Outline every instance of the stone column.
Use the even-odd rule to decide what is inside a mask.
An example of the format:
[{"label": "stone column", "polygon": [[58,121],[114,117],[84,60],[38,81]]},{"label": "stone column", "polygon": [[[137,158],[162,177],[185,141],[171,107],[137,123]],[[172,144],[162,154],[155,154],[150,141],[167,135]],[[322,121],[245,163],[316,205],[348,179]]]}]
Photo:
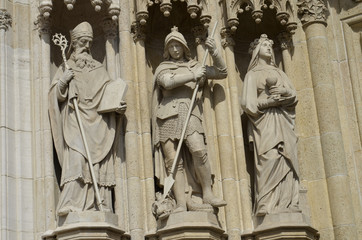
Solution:
[{"label": "stone column", "polygon": [[246,170],[246,161],[244,149],[244,143],[242,127],[241,122],[241,110],[238,96],[238,92],[242,90],[238,89],[237,82],[240,78],[236,71],[235,64],[234,48],[235,42],[231,34],[231,30],[228,28],[224,28],[221,33],[222,37],[222,44],[225,50],[226,59],[226,63],[228,67],[228,79],[231,102],[233,130],[234,130],[234,138],[238,173],[240,190],[241,205],[243,229],[244,234],[252,231],[252,218],[251,220],[252,212],[252,207],[250,191],[250,180],[249,175]]},{"label": "stone column", "polygon": [[[215,133],[214,128],[215,118],[212,107],[213,105],[211,94],[211,88],[212,82],[208,80],[208,82],[204,84],[202,93],[203,101],[203,114],[204,118],[203,119],[204,123],[207,142],[208,158],[212,168],[215,168],[214,163],[218,160],[217,153],[216,149],[215,151],[216,146],[215,139]],[[194,27],[193,26],[192,31],[195,38],[197,58],[200,63],[203,59],[205,52],[205,45],[204,45],[207,35],[207,29],[202,25],[198,25]]]},{"label": "stone column", "polygon": [[55,214],[55,183],[53,155],[53,148],[51,131],[48,113],[48,94],[51,82],[50,75],[50,59],[51,29],[51,20],[42,16],[38,16],[37,22],[40,39],[40,60],[40,74],[35,81],[34,88],[35,93],[38,98],[34,104],[35,107],[34,112],[39,118],[35,119],[36,130],[39,131],[36,135],[35,140],[37,144],[36,150],[36,160],[37,172],[35,173],[37,189],[41,189],[41,194],[43,195],[38,195],[38,201],[37,214],[45,217],[46,221],[45,220],[46,229],[54,229],[56,225]]},{"label": "stone column", "polygon": [[146,71],[147,67],[146,63],[145,40],[146,40],[145,27],[138,22],[134,24],[134,40],[136,45],[137,61],[137,69],[136,67],[137,75],[136,80],[138,83],[139,109],[139,115],[141,131],[142,157],[140,165],[141,167],[140,175],[143,183],[143,192],[145,192],[144,212],[144,216],[146,219],[146,226],[148,231],[152,230],[151,232],[156,230],[156,222],[151,209],[152,205],[155,200],[154,177],[152,154],[151,126],[150,122],[151,116],[151,97],[148,90],[152,88],[152,83],[147,83]]},{"label": "stone column", "polygon": [[[233,127],[232,123],[233,119],[232,109],[230,108],[231,102],[228,81],[229,75],[228,78],[220,80],[214,81],[213,92],[213,98],[216,121],[217,137],[219,152],[220,165],[222,186],[224,199],[227,203],[225,207],[226,228],[229,240],[240,239],[240,234],[242,230],[242,216],[240,208],[240,199],[241,195],[239,190],[238,181],[238,169],[235,151],[236,147],[233,137]],[[219,34],[215,35],[215,40],[220,41]],[[222,49],[218,50],[222,52]]]},{"label": "stone column", "polygon": [[290,75],[292,70],[291,61],[292,61],[291,56],[291,51],[293,44],[292,40],[292,36],[290,33],[286,32],[283,32],[278,35],[278,39],[280,44],[280,47],[282,51],[282,57],[284,69],[284,71],[289,77]]},{"label": "stone column", "polygon": [[116,57],[117,47],[116,43],[117,43],[116,39],[117,35],[117,22],[114,21],[110,18],[105,18],[102,23],[102,27],[105,34],[106,42],[106,60],[107,64],[106,67],[111,79],[116,80],[117,78],[117,64]]},{"label": "stone column", "polygon": [[[127,109],[125,113],[125,119],[126,123],[125,130],[125,157],[126,161],[122,162],[122,178],[118,180],[123,183],[124,189],[118,189],[124,192],[124,198],[116,202],[125,209],[123,219],[120,219],[121,223],[125,226],[125,230],[130,234],[132,239],[139,240],[144,239],[144,225],[143,206],[144,199],[142,191],[142,184],[140,176],[141,169],[142,149],[140,133],[138,97],[137,94],[138,90],[137,75],[135,72],[136,56],[135,46],[132,40],[131,29],[131,23],[133,20],[131,14],[134,9],[134,4],[130,1],[120,1],[120,8],[126,10],[119,17],[119,38],[120,74],[121,78],[127,82],[128,86],[128,91],[126,95]],[[119,202],[123,200],[126,204]]]},{"label": "stone column", "polygon": [[298,1],[299,12],[306,36],[311,70],[314,94],[315,99],[320,130],[323,159],[327,182],[335,239],[358,239],[357,234],[354,215],[349,181],[346,164],[346,160],[337,105],[337,101],[329,55],[326,31],[326,17],[324,13],[326,9],[323,0],[312,0],[312,2],[303,0]]},{"label": "stone column", "polygon": [[7,209],[8,203],[7,203],[8,175],[7,157],[8,147],[6,143],[7,141],[7,135],[8,129],[6,129],[7,125],[7,120],[6,116],[7,110],[6,100],[7,77],[6,73],[7,63],[6,54],[7,50],[6,39],[6,34],[7,30],[11,27],[12,21],[11,15],[10,15],[5,8],[5,4],[2,0],[0,7],[0,105],[0,138],[1,136],[0,144],[1,148],[0,163],[0,169],[1,173],[0,180],[0,217],[1,215],[0,224],[0,236],[6,237],[9,227],[6,219],[10,218],[9,217]]}]

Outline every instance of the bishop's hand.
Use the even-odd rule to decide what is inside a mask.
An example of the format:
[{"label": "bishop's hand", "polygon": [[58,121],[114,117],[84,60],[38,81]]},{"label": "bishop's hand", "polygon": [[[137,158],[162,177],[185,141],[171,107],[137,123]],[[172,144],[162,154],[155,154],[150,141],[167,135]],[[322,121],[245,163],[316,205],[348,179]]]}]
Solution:
[{"label": "bishop's hand", "polygon": [[71,69],[66,69],[63,74],[63,75],[60,80],[62,82],[65,84],[69,84],[69,83],[74,77],[74,71]]}]

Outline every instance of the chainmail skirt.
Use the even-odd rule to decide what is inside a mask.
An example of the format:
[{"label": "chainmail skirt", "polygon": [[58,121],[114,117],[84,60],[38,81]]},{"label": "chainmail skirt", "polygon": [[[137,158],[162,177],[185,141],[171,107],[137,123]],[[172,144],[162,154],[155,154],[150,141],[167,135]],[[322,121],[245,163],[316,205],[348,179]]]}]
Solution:
[{"label": "chainmail skirt", "polygon": [[[159,127],[159,141],[164,143],[169,139],[174,141],[180,139],[183,127],[185,123],[188,110],[188,105],[184,103],[180,103],[178,115],[172,117],[167,119],[162,120],[157,118],[157,123]],[[184,139],[195,132],[204,133],[204,132],[201,120],[195,116],[191,114],[191,116],[186,130]]]}]

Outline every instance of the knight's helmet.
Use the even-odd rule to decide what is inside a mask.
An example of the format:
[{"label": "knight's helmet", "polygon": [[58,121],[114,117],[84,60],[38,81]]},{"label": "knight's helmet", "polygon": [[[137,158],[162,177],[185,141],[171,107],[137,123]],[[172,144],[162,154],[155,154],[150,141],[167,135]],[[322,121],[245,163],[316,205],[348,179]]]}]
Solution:
[{"label": "knight's helmet", "polygon": [[168,58],[169,54],[168,53],[168,44],[173,40],[177,41],[183,45],[184,49],[185,58],[189,60],[191,59],[191,53],[189,47],[187,46],[187,42],[183,35],[178,31],[178,27],[174,26],[175,27],[171,28],[171,32],[167,35],[165,39],[164,50],[164,58]]}]

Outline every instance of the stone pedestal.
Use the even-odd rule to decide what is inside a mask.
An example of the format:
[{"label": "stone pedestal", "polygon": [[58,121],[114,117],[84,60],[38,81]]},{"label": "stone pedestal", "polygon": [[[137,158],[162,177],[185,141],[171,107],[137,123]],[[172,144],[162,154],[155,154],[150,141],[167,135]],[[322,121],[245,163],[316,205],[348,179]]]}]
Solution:
[{"label": "stone pedestal", "polygon": [[120,240],[125,232],[118,227],[118,218],[116,214],[103,212],[87,211],[89,212],[74,212],[70,213],[65,217],[60,217],[58,223],[59,227],[58,227],[53,231],[45,233],[42,238],[45,240],[95,240],[93,239],[102,240]]},{"label": "stone pedestal", "polygon": [[224,231],[221,227],[215,214],[211,213],[203,212],[181,212],[172,214],[166,219],[158,222],[158,229],[157,234],[159,240],[168,240],[195,239],[216,240],[225,239]]},{"label": "stone pedestal", "polygon": [[286,240],[315,240],[319,239],[319,235],[318,231],[310,226],[305,215],[301,213],[280,213],[276,214],[271,214],[264,217],[254,217],[254,225],[257,226],[254,231],[251,238],[244,238],[244,239],[267,240],[277,240],[281,239]]}]

